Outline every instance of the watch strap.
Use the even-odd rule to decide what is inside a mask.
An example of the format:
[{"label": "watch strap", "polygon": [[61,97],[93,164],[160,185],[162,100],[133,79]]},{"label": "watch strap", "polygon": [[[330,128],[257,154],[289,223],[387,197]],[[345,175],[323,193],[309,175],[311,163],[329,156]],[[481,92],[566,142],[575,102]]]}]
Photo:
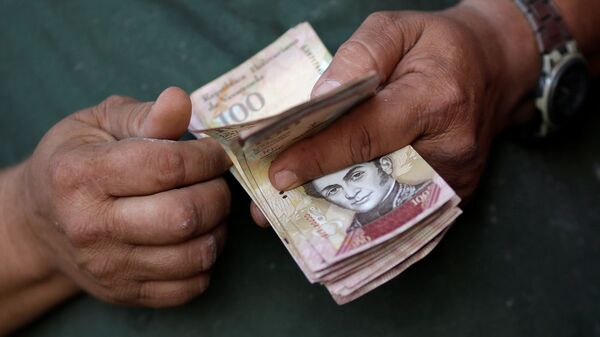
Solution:
[{"label": "watch strap", "polygon": [[525,15],[535,33],[537,43],[539,51],[543,54],[547,54],[553,50],[561,48],[565,46],[568,40],[573,40],[558,10],[551,0],[513,0],[520,8]]}]

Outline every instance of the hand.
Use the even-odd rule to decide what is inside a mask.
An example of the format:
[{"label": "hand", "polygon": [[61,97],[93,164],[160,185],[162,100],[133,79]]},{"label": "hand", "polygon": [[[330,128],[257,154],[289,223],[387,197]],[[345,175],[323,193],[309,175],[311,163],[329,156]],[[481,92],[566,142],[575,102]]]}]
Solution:
[{"label": "hand", "polygon": [[[381,12],[369,16],[351,38],[340,47],[330,66],[316,84],[312,95],[319,95],[351,80],[376,72],[381,80],[382,90],[322,132],[295,144],[279,155],[270,168],[270,180],[277,189],[288,190],[320,176],[331,173],[353,164],[368,161],[411,144],[463,198],[470,196],[474,190],[484,167],[492,139],[504,128],[526,114],[513,112],[535,83],[537,77],[538,59],[532,34],[523,16],[510,1],[466,1],[456,7],[439,13],[403,12]],[[258,224],[265,225],[267,220],[253,204],[250,211]]]},{"label": "hand", "polygon": [[231,164],[217,142],[208,139],[176,142],[189,125],[191,102],[188,95],[179,88],[169,88],[160,95],[156,102],[142,103],[126,97],[110,97],[97,106],[77,112],[57,124],[45,135],[32,156],[23,166],[22,181],[24,188],[22,204],[30,215],[27,224],[33,244],[51,267],[59,269],[79,286],[94,295],[110,302],[158,307],[180,304],[203,292],[209,284],[210,269],[223,246],[225,238],[224,220],[229,211],[230,197],[228,187],[220,176]]}]

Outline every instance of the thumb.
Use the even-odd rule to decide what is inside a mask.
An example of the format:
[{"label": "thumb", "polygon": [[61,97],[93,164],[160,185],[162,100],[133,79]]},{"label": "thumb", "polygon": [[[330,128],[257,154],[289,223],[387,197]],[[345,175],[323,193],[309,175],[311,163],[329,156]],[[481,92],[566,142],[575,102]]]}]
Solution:
[{"label": "thumb", "polygon": [[191,101],[188,94],[180,88],[171,87],[164,90],[159,96],[155,102],[140,102],[132,98],[121,96],[112,96],[106,99],[92,110],[94,123],[117,139],[135,137],[141,137],[176,140],[184,134],[189,124],[191,116]]},{"label": "thumb", "polygon": [[373,97],[319,133],[299,141],[280,153],[269,168],[269,178],[274,187],[280,190],[288,190],[301,185],[307,181],[332,173],[354,164],[363,163],[401,148],[411,143],[422,134],[425,125],[419,115],[428,101],[422,99],[422,87],[413,84],[417,82],[408,77],[406,83],[398,81],[387,86]]},{"label": "thumb", "polygon": [[317,82],[311,96],[318,96],[344,83],[376,72],[381,82],[387,84],[381,91],[327,128],[314,136],[300,141],[284,151],[273,161],[269,170],[269,177],[274,187],[280,190],[287,190],[298,186],[307,181],[336,171],[353,164],[365,162],[398,149],[412,142],[420,133],[422,129],[418,120],[418,111],[422,110],[423,101],[418,99],[421,86],[415,86],[414,76],[405,76],[401,82],[397,80],[396,68],[402,58],[419,39],[420,33],[418,22],[397,12],[379,12],[369,16],[351,37],[338,50],[329,67]]},{"label": "thumb", "polygon": [[364,77],[373,72],[377,73],[381,83],[385,83],[393,72],[404,52],[406,41],[412,39],[403,30],[399,29],[396,20],[397,13],[373,13],[367,18],[350,38],[340,46],[328,68],[316,83],[311,94],[312,97],[319,96],[334,89],[342,84],[349,82],[355,79]]}]

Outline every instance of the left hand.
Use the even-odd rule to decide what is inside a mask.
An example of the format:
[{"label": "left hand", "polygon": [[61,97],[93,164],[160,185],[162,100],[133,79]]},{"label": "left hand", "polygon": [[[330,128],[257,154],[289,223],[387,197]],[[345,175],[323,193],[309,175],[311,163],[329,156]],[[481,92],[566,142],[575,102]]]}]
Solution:
[{"label": "left hand", "polygon": [[206,290],[209,284],[211,269],[224,244],[226,233],[225,220],[229,212],[230,191],[221,176],[231,164],[221,146],[213,139],[175,142],[187,129],[191,112],[191,102],[188,94],[178,88],[168,88],[153,102],[141,102],[123,96],[111,96],[97,106],[82,110],[57,123],[43,138],[30,159],[22,164],[19,185],[23,193],[19,192],[21,212],[26,215],[18,227],[22,233],[17,242],[38,257],[41,266],[37,270],[46,270],[49,275],[62,274],[81,288],[101,299],[115,303],[156,307],[174,306],[186,302]]},{"label": "left hand", "polygon": [[[529,90],[534,86],[537,75],[537,56],[532,34],[518,9],[509,1],[473,1],[464,2],[453,8],[439,13],[403,12],[383,12],[372,14],[337,52],[330,66],[314,87],[313,95],[318,95],[348,81],[376,72],[381,80],[382,90],[322,132],[295,144],[279,155],[270,168],[270,180],[278,190],[290,190],[310,180],[336,171],[353,164],[368,161],[411,144],[463,198],[470,196],[475,189],[485,164],[491,142],[495,136],[515,119],[513,113]],[[251,209],[254,220],[261,225],[266,225],[266,219],[253,204]],[[520,35],[514,36],[513,45],[504,45],[504,34]],[[512,28],[499,28],[498,16],[509,22]]]}]

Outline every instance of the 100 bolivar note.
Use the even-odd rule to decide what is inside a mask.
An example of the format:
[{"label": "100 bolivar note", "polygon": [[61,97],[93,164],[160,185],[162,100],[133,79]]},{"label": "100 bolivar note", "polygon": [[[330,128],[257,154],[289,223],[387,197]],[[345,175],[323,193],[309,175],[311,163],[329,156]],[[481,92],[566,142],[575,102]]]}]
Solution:
[{"label": "100 bolivar note", "polygon": [[[444,181],[418,154],[412,147],[408,146],[393,153],[376,159],[370,162],[358,164],[314,180],[293,190],[283,193],[275,189],[269,181],[268,172],[272,156],[267,160],[249,160],[250,173],[257,183],[258,191],[268,202],[265,206],[276,218],[281,225],[286,228],[292,227],[302,235],[291,238],[312,272],[317,272],[345,259],[368,249],[404,232],[455,197],[455,193]],[[314,259],[314,251],[318,252],[320,259]]]},{"label": "100 bolivar note", "polygon": [[373,75],[356,80],[320,97],[310,98],[311,89],[331,61],[331,56],[310,25],[303,23],[291,29],[270,45],[239,66],[192,93],[193,114],[189,130],[197,137],[213,137],[221,143],[233,162],[232,173],[263,212],[279,237],[309,280],[325,284],[338,303],[345,303],[382,284],[426,255],[439,241],[460,211],[457,207],[459,199],[439,175],[409,146],[369,162],[354,165],[314,180],[293,190],[283,193],[273,188],[268,177],[268,168],[279,153],[295,142],[324,128],[361,101],[375,93],[379,80]]}]

